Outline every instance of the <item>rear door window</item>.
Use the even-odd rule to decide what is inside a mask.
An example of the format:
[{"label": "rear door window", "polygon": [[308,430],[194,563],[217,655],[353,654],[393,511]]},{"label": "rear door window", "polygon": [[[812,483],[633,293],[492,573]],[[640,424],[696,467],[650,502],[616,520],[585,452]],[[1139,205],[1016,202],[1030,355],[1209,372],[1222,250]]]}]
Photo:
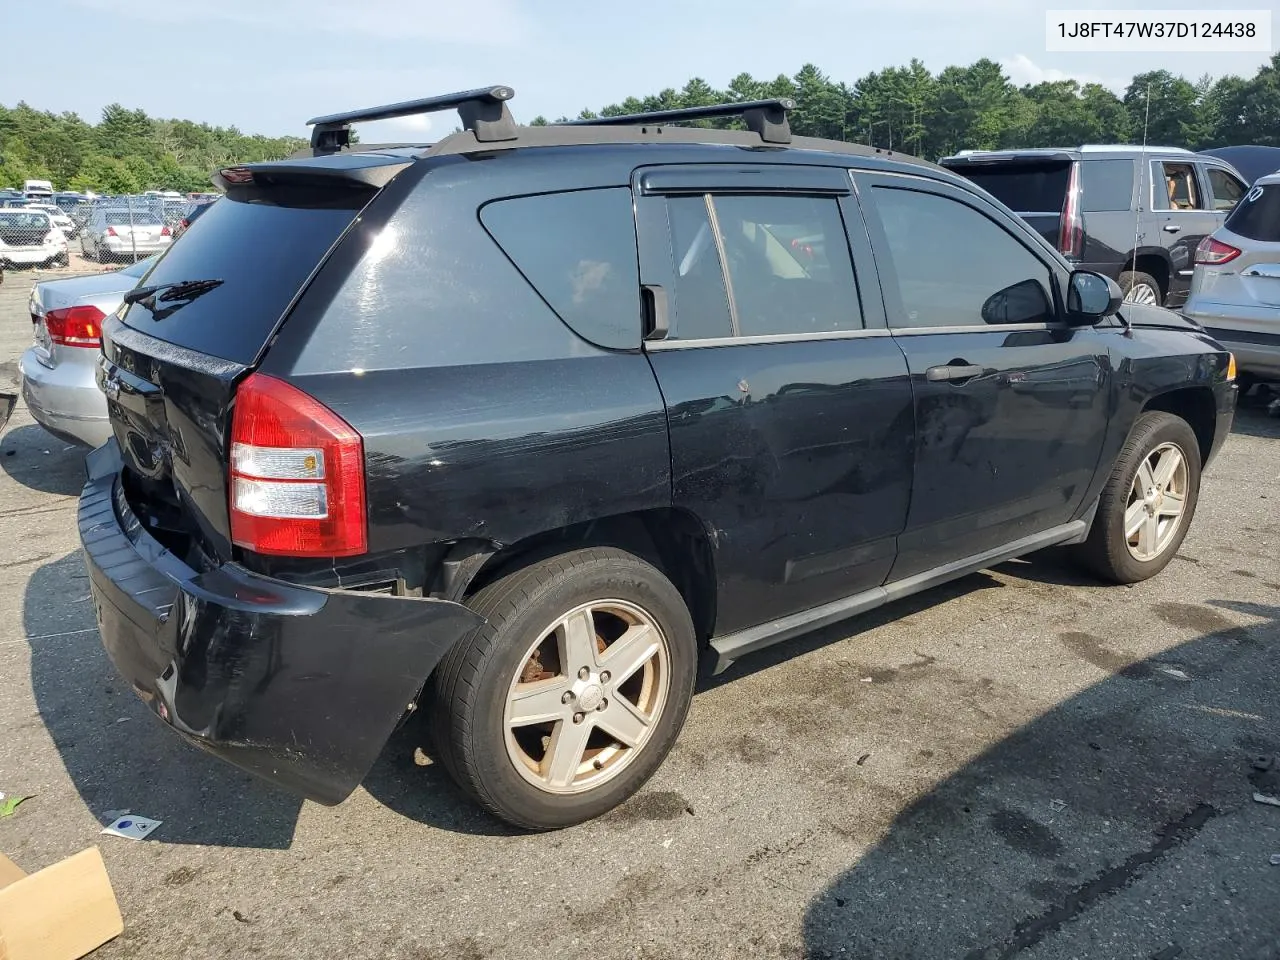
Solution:
[{"label": "rear door window", "polygon": [[713,205],[721,237],[739,336],[759,336],[832,333],[862,329],[862,319],[849,249],[837,200],[833,198],[759,195],[713,196]]},{"label": "rear door window", "polygon": [[1132,208],[1135,162],[1131,158],[1081,161],[1082,211],[1087,212],[1101,212],[1128,211]]},{"label": "rear door window", "polygon": [[1225,228],[1242,237],[1265,242],[1280,242],[1280,182],[1254,186],[1242,199],[1225,221]]},{"label": "rear door window", "polygon": [[609,188],[519,197],[491,202],[481,209],[480,219],[488,232],[547,304],[580,336],[602,347],[635,348],[641,343],[641,313],[636,239],[631,189]]},{"label": "rear door window", "polygon": [[780,337],[841,333],[863,329],[863,322],[854,271],[838,201],[834,198],[754,194],[671,197],[666,200],[675,272],[674,300],[676,323],[672,340],[703,340],[736,337]]},{"label": "rear door window", "polygon": [[1245,194],[1247,189],[1243,183],[1226,171],[1216,166],[1208,166],[1207,170],[1212,196],[1213,208],[1220,212],[1229,212],[1235,207]]},{"label": "rear door window", "polygon": [[143,300],[128,307],[123,321],[134,329],[191,350],[243,364],[253,363],[287,307],[371,194],[293,189],[255,194],[251,200],[226,198],[203,216],[201,229],[186,235],[163,255],[146,279],[146,285],[177,284],[195,280],[221,280],[220,284],[190,297],[166,301],[162,290],[154,300]]}]

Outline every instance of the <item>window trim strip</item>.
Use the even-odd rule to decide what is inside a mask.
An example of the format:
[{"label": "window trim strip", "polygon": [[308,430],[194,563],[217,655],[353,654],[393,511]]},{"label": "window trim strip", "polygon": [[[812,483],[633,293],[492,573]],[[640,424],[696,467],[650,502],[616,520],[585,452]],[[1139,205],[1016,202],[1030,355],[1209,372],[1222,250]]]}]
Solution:
[{"label": "window trim strip", "polygon": [[646,341],[643,348],[647,351],[663,351],[677,349],[692,349],[724,346],[843,340],[891,336],[891,331],[883,328],[872,328],[846,331],[816,332],[793,334],[773,334],[680,340],[676,339],[656,341]]}]

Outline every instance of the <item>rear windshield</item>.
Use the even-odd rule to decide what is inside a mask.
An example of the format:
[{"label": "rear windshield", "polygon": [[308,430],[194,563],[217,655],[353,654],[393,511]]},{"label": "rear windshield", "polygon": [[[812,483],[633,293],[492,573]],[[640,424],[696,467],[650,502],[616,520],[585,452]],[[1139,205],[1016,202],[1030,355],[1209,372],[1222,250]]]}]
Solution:
[{"label": "rear windshield", "polygon": [[1019,213],[1060,213],[1063,207],[1069,178],[1070,161],[1028,164],[1001,161],[992,163],[957,166],[954,170],[991,194],[1012,210]]},{"label": "rear windshield", "polygon": [[47,230],[50,226],[50,221],[47,214],[36,211],[32,212],[0,211],[0,227],[13,230]]},{"label": "rear windshield", "polygon": [[109,211],[103,215],[105,223],[110,226],[121,226],[134,225],[138,226],[157,225],[161,223],[160,219],[153,213],[141,211],[130,212],[126,211]]},{"label": "rear windshield", "polygon": [[202,229],[188,233],[165,253],[145,280],[147,286],[216,279],[223,282],[192,297],[166,302],[157,297],[151,310],[149,301],[133,304],[123,318],[126,325],[174,344],[240,364],[252,363],[286,308],[335,241],[352,221],[370,195],[364,192],[335,195],[331,190],[318,195],[311,191],[279,191],[249,200],[225,198],[202,216]]},{"label": "rear windshield", "polygon": [[1254,186],[1235,207],[1225,222],[1225,228],[1240,236],[1266,242],[1280,242],[1280,182]]}]

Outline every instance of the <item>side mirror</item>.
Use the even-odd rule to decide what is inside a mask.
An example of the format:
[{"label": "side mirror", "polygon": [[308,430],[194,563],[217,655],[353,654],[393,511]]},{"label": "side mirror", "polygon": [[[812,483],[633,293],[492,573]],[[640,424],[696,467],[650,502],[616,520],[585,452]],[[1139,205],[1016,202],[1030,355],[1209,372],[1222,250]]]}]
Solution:
[{"label": "side mirror", "polygon": [[1110,278],[1091,271],[1072,271],[1069,279],[1067,299],[1068,322],[1074,325],[1091,325],[1118,312],[1123,302],[1123,294],[1118,284]]}]

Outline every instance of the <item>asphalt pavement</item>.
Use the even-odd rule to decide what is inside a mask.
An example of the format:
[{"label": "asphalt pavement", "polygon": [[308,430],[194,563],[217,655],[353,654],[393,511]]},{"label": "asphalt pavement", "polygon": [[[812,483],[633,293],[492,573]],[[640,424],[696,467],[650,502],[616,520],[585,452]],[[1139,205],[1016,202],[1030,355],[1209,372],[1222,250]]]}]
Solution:
[{"label": "asphalt pavement", "polygon": [[[99,843],[125,918],[126,932],[94,958],[548,958],[1113,958],[1280,959],[1280,834],[1280,808],[1253,802],[1253,792],[1280,792],[1280,422],[1248,409],[1206,479],[1192,533],[1167,571],[1132,589],[1098,586],[1053,552],[1010,563],[748,659],[701,687],[675,753],[631,802],[601,820],[551,835],[518,835],[473,809],[450,785],[417,725],[398,733],[361,788],[338,808],[299,802],[178,741],[116,679],[97,637],[73,520],[84,454],[40,430],[20,403],[0,445],[0,790],[33,796],[0,824],[0,850],[30,871]],[[34,272],[11,271],[0,289],[0,372],[12,374],[31,334],[24,303]],[[99,836],[108,811],[125,810],[164,821],[149,840]]]}]

